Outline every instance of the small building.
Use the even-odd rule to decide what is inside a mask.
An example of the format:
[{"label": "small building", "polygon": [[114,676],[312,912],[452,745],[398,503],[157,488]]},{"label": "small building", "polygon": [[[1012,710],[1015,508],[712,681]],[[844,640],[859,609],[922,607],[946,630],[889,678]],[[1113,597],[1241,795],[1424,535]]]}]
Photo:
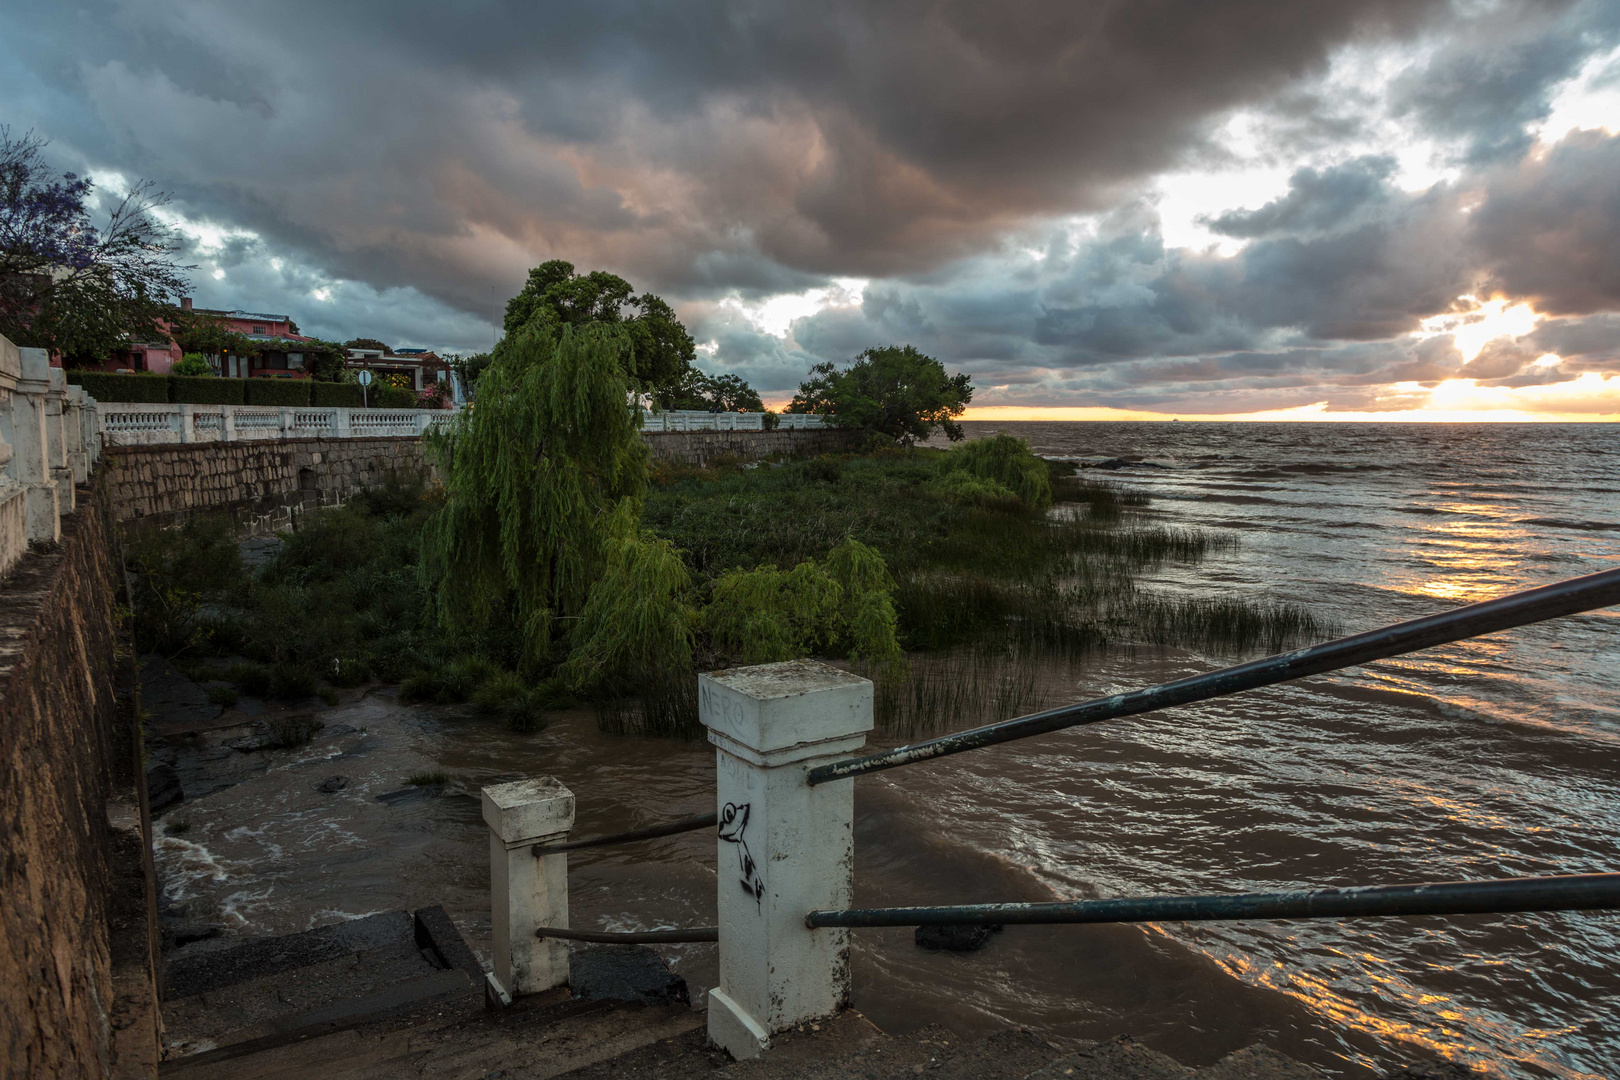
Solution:
[{"label": "small building", "polygon": [[385,353],[380,350],[349,348],[347,352],[346,366],[352,370],[368,369],[378,381],[420,392],[436,383],[449,383],[451,366],[431,351],[424,349],[399,349],[392,353]]},{"label": "small building", "polygon": [[276,377],[307,378],[304,351],[298,347],[311,339],[298,333],[290,315],[236,310],[192,309],[190,298],[182,299],[182,308],[218,318],[225,328],[250,338],[260,347],[259,356],[247,357],[227,353],[212,359],[220,375],[230,377]]}]

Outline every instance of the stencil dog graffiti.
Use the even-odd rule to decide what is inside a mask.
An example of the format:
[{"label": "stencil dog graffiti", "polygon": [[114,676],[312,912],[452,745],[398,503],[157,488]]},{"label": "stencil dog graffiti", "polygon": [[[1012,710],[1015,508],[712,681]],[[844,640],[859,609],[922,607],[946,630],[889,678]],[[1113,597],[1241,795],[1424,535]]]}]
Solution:
[{"label": "stencil dog graffiti", "polygon": [[751,804],[737,805],[728,802],[723,809],[718,825],[718,835],[721,840],[738,845],[739,863],[741,874],[741,884],[744,891],[755,899],[757,908],[762,906],[764,884],[747,844],[744,834],[749,820]]}]

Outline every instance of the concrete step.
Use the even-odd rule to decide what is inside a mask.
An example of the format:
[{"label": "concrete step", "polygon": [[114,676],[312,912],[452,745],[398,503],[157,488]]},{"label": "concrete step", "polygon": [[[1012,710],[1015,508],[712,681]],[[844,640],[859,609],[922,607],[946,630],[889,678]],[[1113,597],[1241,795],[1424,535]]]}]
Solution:
[{"label": "concrete step", "polygon": [[196,943],[172,954],[166,965],[165,1040],[171,1060],[200,1059],[225,1061],[274,1045],[369,1022],[428,1004],[453,1005],[460,1011],[482,1007],[483,970],[441,909],[431,908],[415,912],[391,912],[294,935],[242,941],[215,939]]}]

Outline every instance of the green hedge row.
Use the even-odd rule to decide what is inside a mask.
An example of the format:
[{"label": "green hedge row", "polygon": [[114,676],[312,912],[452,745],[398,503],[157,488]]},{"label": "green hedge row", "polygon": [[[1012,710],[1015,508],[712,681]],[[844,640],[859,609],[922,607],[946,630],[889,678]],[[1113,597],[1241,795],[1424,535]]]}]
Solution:
[{"label": "green hedge row", "polygon": [[317,382],[313,387],[313,405],[320,407],[337,407],[360,408],[364,404],[362,390],[358,384]]},{"label": "green hedge row", "polygon": [[306,406],[360,408],[364,404],[374,408],[413,408],[417,406],[416,392],[375,382],[364,395],[359,384],[316,382],[308,379],[191,377],[144,374],[122,374],[77,370],[66,371],[67,383],[83,386],[87,393],[101,403],[171,403],[301,407]]}]

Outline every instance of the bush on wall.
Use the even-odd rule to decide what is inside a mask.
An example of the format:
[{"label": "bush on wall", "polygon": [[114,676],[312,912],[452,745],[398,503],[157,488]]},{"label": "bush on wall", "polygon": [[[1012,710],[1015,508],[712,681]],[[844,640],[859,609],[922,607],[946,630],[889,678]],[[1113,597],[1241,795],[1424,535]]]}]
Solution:
[{"label": "bush on wall", "polygon": [[169,401],[174,403],[242,405],[245,401],[245,379],[208,376],[198,377],[172,376],[168,378]]},{"label": "bush on wall", "polygon": [[312,387],[313,395],[313,404],[317,407],[330,407],[359,408],[363,406],[362,389],[358,384],[342,383],[315,382]]},{"label": "bush on wall", "polygon": [[417,409],[417,393],[413,390],[375,382],[369,389],[369,400],[371,407],[394,409]]},{"label": "bush on wall", "polygon": [[256,406],[283,406],[292,407],[309,406],[311,402],[311,382],[303,379],[259,378],[245,379],[245,404]]},{"label": "bush on wall", "polygon": [[67,382],[82,386],[88,395],[99,402],[118,403],[168,403],[168,378],[155,375],[125,375],[87,371],[68,371]]}]

